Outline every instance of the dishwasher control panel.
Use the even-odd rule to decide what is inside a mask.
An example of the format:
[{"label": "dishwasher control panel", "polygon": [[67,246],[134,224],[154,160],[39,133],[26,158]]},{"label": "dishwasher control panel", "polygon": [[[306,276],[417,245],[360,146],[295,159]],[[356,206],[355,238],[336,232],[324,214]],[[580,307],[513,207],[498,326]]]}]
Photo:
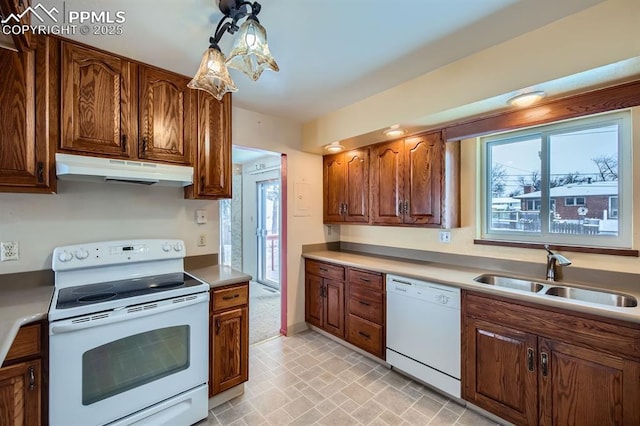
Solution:
[{"label": "dishwasher control panel", "polygon": [[387,274],[386,279],[386,288],[387,292],[394,293],[417,299],[423,300],[423,301],[456,309],[460,309],[460,289],[456,287],[452,287],[448,286],[410,278]]}]

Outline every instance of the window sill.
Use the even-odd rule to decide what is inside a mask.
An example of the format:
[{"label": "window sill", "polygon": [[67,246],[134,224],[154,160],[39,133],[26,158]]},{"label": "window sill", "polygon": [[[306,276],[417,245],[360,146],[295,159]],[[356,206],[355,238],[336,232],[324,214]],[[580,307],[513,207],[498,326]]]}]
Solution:
[{"label": "window sill", "polygon": [[[549,244],[549,248],[553,250],[598,254],[621,256],[639,257],[639,250],[614,248],[594,247],[578,246]],[[510,247],[539,249],[544,249],[544,244],[540,243],[533,243],[510,241],[497,240],[479,239],[475,239],[473,244]]]}]

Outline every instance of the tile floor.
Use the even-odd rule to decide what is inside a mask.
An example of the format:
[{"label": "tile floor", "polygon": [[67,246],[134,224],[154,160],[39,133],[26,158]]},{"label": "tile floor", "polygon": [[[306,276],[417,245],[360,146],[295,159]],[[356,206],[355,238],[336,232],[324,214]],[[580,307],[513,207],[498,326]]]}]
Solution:
[{"label": "tile floor", "polygon": [[207,419],[200,422],[196,426],[221,425],[305,425],[455,425],[483,426],[496,424],[488,419],[405,377],[337,343],[314,331],[308,331],[289,337],[280,337],[257,344],[250,348],[250,379],[245,385],[244,394],[211,410]]}]

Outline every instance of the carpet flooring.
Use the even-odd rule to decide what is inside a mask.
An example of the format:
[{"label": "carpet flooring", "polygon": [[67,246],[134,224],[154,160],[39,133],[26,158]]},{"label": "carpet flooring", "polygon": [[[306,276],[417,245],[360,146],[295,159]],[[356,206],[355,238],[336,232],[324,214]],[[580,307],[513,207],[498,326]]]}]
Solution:
[{"label": "carpet flooring", "polygon": [[249,341],[250,345],[260,342],[279,335],[280,325],[280,292],[272,288],[251,280],[249,292],[250,297],[249,304]]}]

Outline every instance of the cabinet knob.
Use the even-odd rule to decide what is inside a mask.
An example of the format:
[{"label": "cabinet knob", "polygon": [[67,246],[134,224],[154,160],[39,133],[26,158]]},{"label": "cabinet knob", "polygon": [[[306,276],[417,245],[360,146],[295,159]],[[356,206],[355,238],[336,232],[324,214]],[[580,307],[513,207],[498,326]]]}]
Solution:
[{"label": "cabinet knob", "polygon": [[545,377],[548,375],[548,354],[544,352],[542,352],[541,355],[541,368],[542,376]]},{"label": "cabinet knob", "polygon": [[29,390],[31,391],[35,390],[36,385],[35,372],[35,368],[32,366],[30,366],[28,370],[29,380]]},{"label": "cabinet knob", "polygon": [[219,318],[217,318],[215,323],[216,329],[216,335],[219,335],[220,330],[221,326],[221,322]]},{"label": "cabinet knob", "polygon": [[527,351],[527,367],[529,372],[533,372],[535,367],[535,362],[534,357],[535,359],[535,353],[533,348],[528,348]]},{"label": "cabinet knob", "polygon": [[37,165],[37,182],[40,183],[44,183],[44,166],[43,162],[38,162]]}]

